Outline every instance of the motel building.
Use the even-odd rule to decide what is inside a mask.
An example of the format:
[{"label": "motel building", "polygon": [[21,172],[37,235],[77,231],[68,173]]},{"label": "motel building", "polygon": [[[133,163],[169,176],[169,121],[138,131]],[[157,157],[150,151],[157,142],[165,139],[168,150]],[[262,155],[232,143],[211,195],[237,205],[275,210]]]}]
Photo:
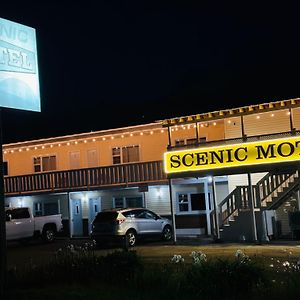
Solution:
[{"label": "motel building", "polygon": [[267,241],[271,239],[288,238],[292,239],[299,238],[298,230],[300,230],[299,211],[300,204],[298,171],[300,158],[300,98],[185,116],[135,126],[14,143],[3,145],[5,200],[6,206],[30,206],[35,216],[46,215],[58,213],[62,214],[65,235],[72,237],[88,236],[93,218],[98,212],[106,209],[124,207],[145,207],[171,219],[175,225],[175,239],[181,235],[209,236],[226,241]]}]

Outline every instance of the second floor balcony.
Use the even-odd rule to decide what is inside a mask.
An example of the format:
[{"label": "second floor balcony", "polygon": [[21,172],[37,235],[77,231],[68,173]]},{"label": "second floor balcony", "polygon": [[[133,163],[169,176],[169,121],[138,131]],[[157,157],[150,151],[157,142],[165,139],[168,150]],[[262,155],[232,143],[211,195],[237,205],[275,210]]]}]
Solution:
[{"label": "second floor balcony", "polygon": [[24,195],[39,192],[51,192],[72,191],[78,189],[95,189],[113,187],[113,186],[118,187],[138,186],[142,184],[155,184],[167,182],[167,178],[163,170],[163,161],[152,161],[148,162],[144,162],[132,163],[100,167],[80,169],[46,172],[22,175],[18,176],[6,176],[4,179],[4,187],[6,196]]}]

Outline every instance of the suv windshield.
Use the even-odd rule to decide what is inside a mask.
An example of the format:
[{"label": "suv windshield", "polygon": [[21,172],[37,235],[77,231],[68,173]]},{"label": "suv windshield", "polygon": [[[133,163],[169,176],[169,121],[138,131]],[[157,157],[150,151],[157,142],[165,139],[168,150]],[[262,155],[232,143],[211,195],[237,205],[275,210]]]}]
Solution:
[{"label": "suv windshield", "polygon": [[116,212],[101,212],[99,213],[98,213],[94,221],[94,223],[101,222],[113,221],[117,219],[118,213]]}]

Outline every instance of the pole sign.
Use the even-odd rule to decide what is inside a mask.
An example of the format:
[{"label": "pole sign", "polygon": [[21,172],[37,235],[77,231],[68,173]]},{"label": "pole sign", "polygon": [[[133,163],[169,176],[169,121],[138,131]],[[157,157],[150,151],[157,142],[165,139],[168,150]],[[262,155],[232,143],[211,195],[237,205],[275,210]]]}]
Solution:
[{"label": "pole sign", "polygon": [[300,161],[300,137],[289,137],[287,138],[252,142],[240,144],[226,145],[211,147],[174,151],[164,153],[164,167],[166,174],[194,171],[216,170],[220,169],[259,165],[264,164],[283,163],[296,161]]},{"label": "pole sign", "polygon": [[40,112],[40,101],[39,80],[37,56],[36,37],[35,29],[30,27],[26,26],[7,20],[0,18],[0,107],[3,107]]}]

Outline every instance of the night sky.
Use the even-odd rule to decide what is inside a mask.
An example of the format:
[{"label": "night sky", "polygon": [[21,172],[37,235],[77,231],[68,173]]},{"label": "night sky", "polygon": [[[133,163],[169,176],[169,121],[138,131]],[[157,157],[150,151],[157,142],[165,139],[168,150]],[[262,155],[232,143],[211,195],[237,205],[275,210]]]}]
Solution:
[{"label": "night sky", "polygon": [[42,108],[41,113],[7,109],[2,109],[3,127],[3,142],[6,143],[141,124],[167,118],[284,99],[300,97],[300,33],[298,9],[289,5],[250,6],[250,2],[230,6],[227,1],[175,1],[171,2],[135,1],[87,1],[32,1],[1,3],[0,17],[35,28],[37,33],[38,54]]}]

